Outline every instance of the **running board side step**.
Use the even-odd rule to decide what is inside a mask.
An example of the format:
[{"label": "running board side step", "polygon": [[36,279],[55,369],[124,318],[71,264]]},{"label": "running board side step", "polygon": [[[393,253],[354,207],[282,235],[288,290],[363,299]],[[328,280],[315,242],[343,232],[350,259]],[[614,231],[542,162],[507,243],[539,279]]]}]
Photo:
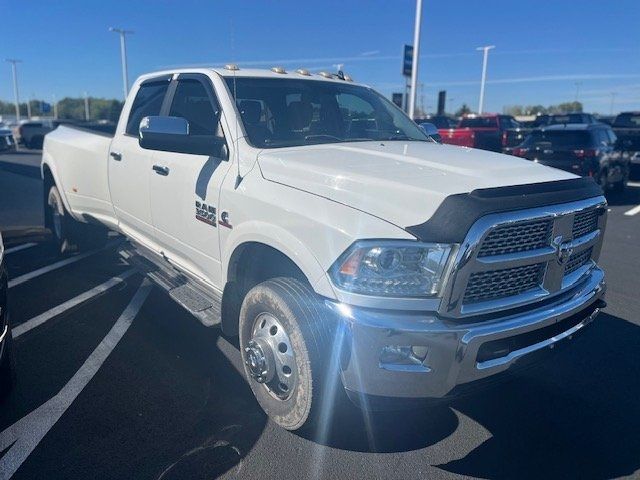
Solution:
[{"label": "running board side step", "polygon": [[142,247],[129,242],[124,242],[119,249],[119,253],[125,262],[131,265],[148,277],[158,286],[166,292],[172,299],[197,318],[206,326],[216,326],[221,324],[221,309],[222,295],[215,290],[207,288],[180,272],[167,260]]}]

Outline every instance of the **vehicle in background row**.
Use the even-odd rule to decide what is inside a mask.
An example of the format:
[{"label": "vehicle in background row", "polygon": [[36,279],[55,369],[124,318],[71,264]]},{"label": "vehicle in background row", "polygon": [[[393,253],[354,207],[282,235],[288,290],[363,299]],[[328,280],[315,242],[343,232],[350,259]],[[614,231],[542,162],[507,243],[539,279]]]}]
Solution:
[{"label": "vehicle in background row", "polygon": [[42,148],[45,135],[54,130],[61,125],[70,125],[79,123],[79,121],[67,119],[44,119],[42,120],[28,120],[23,122],[13,130],[14,136],[17,143],[23,145],[29,149],[38,149]]},{"label": "vehicle in background row", "polygon": [[623,112],[616,116],[612,126],[613,130],[621,144],[621,148],[628,152],[630,161],[634,170],[640,170],[640,110],[633,112]]},{"label": "vehicle in background row", "polygon": [[[502,154],[437,144],[391,102],[368,87],[328,73],[312,74],[305,70],[244,70],[230,65],[225,69],[194,68],[165,71],[143,76],[134,83],[114,135],[63,126],[46,136],[42,159],[46,221],[61,251],[105,243],[107,226],[126,236],[120,253],[206,326],[221,327],[224,335],[238,336],[244,374],[259,404],[275,423],[290,430],[329,422],[335,399],[346,395],[363,408],[412,399],[452,396],[556,345],[590,324],[604,305],[605,273],[597,266],[608,212],[601,188],[592,180]],[[221,364],[202,368],[226,368]]]},{"label": "vehicle in background row", "polygon": [[604,190],[612,189],[618,191],[624,190],[629,178],[629,159],[618,141],[614,132],[610,126],[600,123],[591,124],[571,124],[553,125],[533,131],[520,146],[513,149],[513,155],[531,160],[538,163],[570,172],[578,175],[592,177],[597,181]]},{"label": "vehicle in background row", "polygon": [[612,126],[615,119],[615,116],[611,115],[599,115],[594,119],[598,122],[606,124]]},{"label": "vehicle in background row", "polygon": [[4,261],[4,248],[1,233],[0,236],[0,402],[11,389],[15,379],[15,362],[13,350],[13,343],[8,305],[8,284],[7,273]]},{"label": "vehicle in background row", "polygon": [[0,128],[0,153],[7,152],[12,152],[16,150],[16,143],[12,131],[8,129],[4,129]]},{"label": "vehicle in background row", "polygon": [[456,128],[440,131],[443,143],[498,152],[509,152],[511,148],[521,144],[529,130],[523,128],[511,115],[469,115],[462,118]]},{"label": "vehicle in background row", "polygon": [[524,127],[533,129],[534,128],[538,128],[550,125],[565,124],[586,124],[597,123],[598,121],[593,115],[579,112],[578,113],[556,114],[546,114],[538,115],[534,120],[526,122],[521,122]]}]

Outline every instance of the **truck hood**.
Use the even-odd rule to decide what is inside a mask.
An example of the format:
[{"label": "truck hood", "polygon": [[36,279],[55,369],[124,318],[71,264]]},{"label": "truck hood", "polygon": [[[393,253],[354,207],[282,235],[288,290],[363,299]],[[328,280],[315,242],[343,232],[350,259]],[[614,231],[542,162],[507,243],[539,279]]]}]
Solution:
[{"label": "truck hood", "polygon": [[364,142],[296,147],[260,151],[258,161],[263,176],[267,179],[321,196],[371,214],[403,228],[425,222],[431,216],[446,197],[453,194],[467,193],[476,189],[542,182],[575,178],[574,175],[511,156],[473,149],[423,142]]}]

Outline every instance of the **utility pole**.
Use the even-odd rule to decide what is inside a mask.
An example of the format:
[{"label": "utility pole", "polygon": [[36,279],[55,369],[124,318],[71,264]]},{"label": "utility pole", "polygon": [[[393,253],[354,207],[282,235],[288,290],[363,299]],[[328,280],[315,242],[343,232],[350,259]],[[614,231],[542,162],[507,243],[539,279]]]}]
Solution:
[{"label": "utility pole", "polygon": [[21,60],[17,59],[6,59],[7,62],[11,63],[12,67],[12,72],[14,91],[14,104],[15,108],[16,122],[19,123],[20,121],[19,92],[18,90],[17,69],[17,63],[21,63]]},{"label": "utility pole", "polygon": [[576,89],[575,98],[575,102],[578,102],[580,88],[582,84],[582,82],[580,81],[576,82],[575,83]]},{"label": "utility pole", "polygon": [[490,46],[486,46],[475,48],[479,51],[483,51],[483,62],[481,82],[480,95],[479,101],[478,114],[482,114],[483,110],[484,96],[485,85],[486,79],[486,73],[487,67],[488,55],[488,51],[496,47],[492,45]]},{"label": "utility pole", "polygon": [[29,120],[31,119],[32,115],[31,106],[31,102],[32,96],[27,98],[27,116]]},{"label": "utility pole", "polygon": [[128,94],[129,85],[128,76],[127,56],[126,47],[126,35],[135,33],[132,31],[111,27],[110,26],[109,31],[117,33],[120,35],[121,56],[122,68],[123,82],[123,86],[124,100],[126,101]]},{"label": "utility pole", "polygon": [[416,11],[414,31],[413,54],[412,63],[411,88],[409,94],[410,94],[409,101],[409,110],[408,112],[411,119],[415,119],[415,111],[417,91],[418,68],[420,40],[420,32],[422,12],[422,0],[416,0]]},{"label": "utility pole", "polygon": [[90,117],[89,102],[88,94],[85,90],[84,95],[84,100],[85,120],[88,121],[89,121]]}]

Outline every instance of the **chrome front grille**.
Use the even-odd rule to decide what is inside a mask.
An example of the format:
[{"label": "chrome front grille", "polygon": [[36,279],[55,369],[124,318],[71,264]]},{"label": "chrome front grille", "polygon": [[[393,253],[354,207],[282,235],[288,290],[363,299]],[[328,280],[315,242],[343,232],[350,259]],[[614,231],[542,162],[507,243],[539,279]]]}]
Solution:
[{"label": "chrome front grille", "polygon": [[544,269],[544,262],[532,265],[528,265],[501,270],[472,273],[469,279],[463,300],[465,304],[490,300],[507,296],[519,295],[523,293],[539,287]]},{"label": "chrome front grille", "polygon": [[478,257],[497,255],[527,251],[544,247],[550,243],[550,236],[553,223],[550,219],[545,219],[531,222],[524,222],[511,225],[506,225],[494,228],[485,239],[478,253]]},{"label": "chrome front grille", "polygon": [[584,265],[588,264],[591,260],[593,248],[591,247],[579,253],[573,254],[570,256],[568,261],[565,267],[564,274],[565,276],[570,274],[574,272]]},{"label": "chrome front grille", "polygon": [[572,232],[573,238],[577,238],[592,232],[598,228],[598,211],[595,209],[589,209],[582,212],[577,213],[574,217]]},{"label": "chrome front grille", "polygon": [[454,261],[453,273],[444,293],[440,311],[442,315],[452,317],[464,317],[517,307],[565,292],[582,280],[599,256],[606,219],[606,201],[603,196],[592,199],[534,209],[488,215],[478,220],[471,228]]}]

